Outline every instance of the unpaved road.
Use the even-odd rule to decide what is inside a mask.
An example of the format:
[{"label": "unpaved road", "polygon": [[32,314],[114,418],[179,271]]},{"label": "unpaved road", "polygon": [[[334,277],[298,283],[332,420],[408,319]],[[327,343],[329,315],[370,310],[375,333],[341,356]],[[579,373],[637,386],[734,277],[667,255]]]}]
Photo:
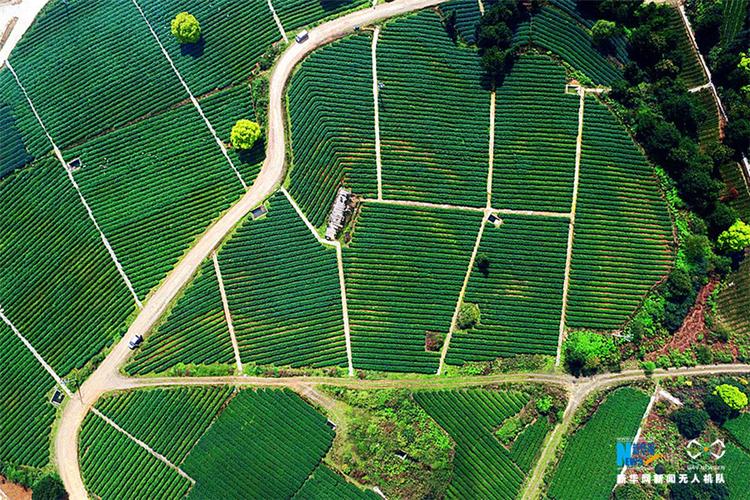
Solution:
[{"label": "unpaved road", "polygon": [[254,208],[272,194],[283,179],[285,170],[284,89],[295,66],[314,49],[353,32],[355,26],[362,26],[440,3],[444,0],[395,0],[355,12],[323,24],[309,31],[309,39],[301,44],[292,44],[281,56],[272,72],[269,88],[269,108],[266,156],[260,173],[251,187],[239,201],[204,233],[195,245],[170,273],[162,284],[149,299],[132,324],[126,334],[81,388],[82,399],[72,397],[62,413],[54,445],[58,470],[71,499],[86,498],[86,493],[79,469],[77,449],[79,429],[90,406],[104,393],[115,387],[120,377],[119,372],[131,353],[126,343],[133,334],[145,335],[164,313],[171,302],[191,278],[200,265],[239,222]]}]

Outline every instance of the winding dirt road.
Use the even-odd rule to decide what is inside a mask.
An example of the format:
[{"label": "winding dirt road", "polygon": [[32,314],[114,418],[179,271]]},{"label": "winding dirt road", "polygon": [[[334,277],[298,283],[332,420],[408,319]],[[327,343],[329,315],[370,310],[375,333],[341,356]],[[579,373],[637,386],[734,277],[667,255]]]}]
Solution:
[{"label": "winding dirt road", "polygon": [[72,398],[62,412],[54,445],[58,470],[71,499],[87,498],[86,492],[79,469],[77,444],[79,429],[88,410],[102,394],[115,388],[120,380],[120,368],[124,365],[131,353],[127,345],[128,339],[135,334],[146,335],[166,310],[171,302],[189,281],[199,266],[242,219],[274,192],[283,180],[285,169],[284,89],[297,64],[314,49],[353,32],[355,26],[362,26],[440,3],[445,0],[394,0],[338,18],[309,30],[309,39],[301,44],[294,43],[283,53],[272,71],[269,87],[269,109],[266,157],[261,170],[252,186],[239,201],[204,233],[195,245],[170,273],[162,284],[149,299],[132,324],[125,336],[81,387],[81,398]]}]

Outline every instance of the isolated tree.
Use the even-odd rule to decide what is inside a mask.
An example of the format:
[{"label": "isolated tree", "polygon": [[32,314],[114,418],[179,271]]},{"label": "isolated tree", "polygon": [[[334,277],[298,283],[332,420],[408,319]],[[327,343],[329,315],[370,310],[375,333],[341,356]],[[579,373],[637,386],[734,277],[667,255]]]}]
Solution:
[{"label": "isolated tree", "polygon": [[489,275],[490,261],[487,255],[481,252],[476,259],[476,263],[477,267],[484,277],[486,277]]},{"label": "isolated tree", "polygon": [[201,34],[201,30],[199,22],[193,15],[186,12],[180,12],[171,22],[171,32],[180,43],[184,44],[195,43],[200,39]]},{"label": "isolated tree", "polygon": [[748,399],[747,395],[734,385],[728,384],[721,384],[714,389],[713,394],[718,395],[727,406],[732,410],[739,411],[748,405]]},{"label": "isolated tree", "polygon": [[460,308],[457,320],[457,327],[462,330],[466,330],[475,326],[479,323],[481,314],[480,313],[480,309],[478,305],[474,303],[463,303]]},{"label": "isolated tree", "polygon": [[565,343],[565,357],[566,363],[571,373],[577,375],[582,374],[587,375],[595,372],[603,366],[610,366],[618,363],[618,352],[612,337],[588,331],[577,331],[570,334]]},{"label": "isolated tree", "polygon": [[671,296],[677,298],[683,298],[689,295],[693,288],[690,276],[684,269],[674,269],[670,274],[667,283],[667,288]]},{"label": "isolated tree", "polygon": [[251,149],[260,136],[261,132],[259,124],[250,120],[242,119],[236,122],[231,131],[230,138],[232,146],[239,150],[247,150]]},{"label": "isolated tree", "polygon": [[750,225],[747,224],[740,220],[738,220],[725,231],[720,234],[718,238],[718,244],[721,249],[730,252],[740,252],[744,249],[750,246]]},{"label": "isolated tree", "polygon": [[671,420],[675,423],[680,433],[687,439],[695,439],[702,433],[706,426],[708,419],[708,415],[705,411],[692,407],[686,407],[674,411],[670,416]]},{"label": "isolated tree", "polygon": [[615,22],[601,19],[594,23],[591,29],[592,39],[597,46],[602,46],[608,43],[611,39],[619,33],[619,29]]}]

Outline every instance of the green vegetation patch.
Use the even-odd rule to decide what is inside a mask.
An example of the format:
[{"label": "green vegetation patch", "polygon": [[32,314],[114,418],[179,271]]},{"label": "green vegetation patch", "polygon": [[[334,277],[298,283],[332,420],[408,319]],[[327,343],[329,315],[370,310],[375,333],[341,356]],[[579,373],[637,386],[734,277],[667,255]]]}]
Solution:
[{"label": "green vegetation patch", "polygon": [[589,498],[608,498],[615,484],[617,475],[620,469],[616,464],[616,455],[615,451],[617,439],[635,436],[650,397],[641,391],[631,388],[621,388],[610,393],[587,422],[570,437],[563,454],[552,477],[548,495],[557,500]]}]

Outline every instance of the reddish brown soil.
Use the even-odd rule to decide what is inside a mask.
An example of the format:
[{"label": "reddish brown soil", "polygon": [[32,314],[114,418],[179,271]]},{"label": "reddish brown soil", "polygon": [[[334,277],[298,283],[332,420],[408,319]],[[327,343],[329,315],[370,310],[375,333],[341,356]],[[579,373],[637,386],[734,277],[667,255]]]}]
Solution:
[{"label": "reddish brown soil", "polygon": [[671,340],[659,350],[649,354],[648,359],[653,360],[657,359],[659,356],[668,354],[672,350],[676,349],[682,352],[699,342],[697,338],[701,333],[705,337],[708,330],[706,326],[706,303],[712,292],[718,285],[719,281],[714,279],[702,288],[698,294],[695,304],[691,309],[679,330],[675,332]]},{"label": "reddish brown soil", "polygon": [[4,498],[3,494],[10,500],[30,500],[32,496],[32,493],[30,489],[25,489],[21,486],[7,481],[3,476],[0,476],[0,498]]}]

